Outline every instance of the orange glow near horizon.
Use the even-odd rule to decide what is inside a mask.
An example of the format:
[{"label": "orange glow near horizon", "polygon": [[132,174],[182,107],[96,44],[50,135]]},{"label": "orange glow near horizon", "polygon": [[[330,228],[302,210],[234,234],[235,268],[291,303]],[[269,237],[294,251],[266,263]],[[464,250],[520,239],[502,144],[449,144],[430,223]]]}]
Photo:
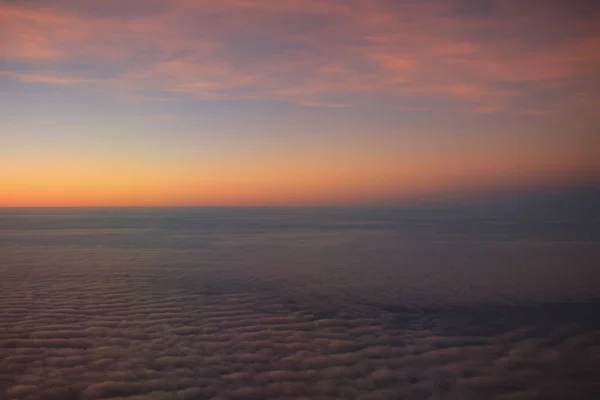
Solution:
[{"label": "orange glow near horizon", "polygon": [[[315,159],[309,164],[285,157],[248,163],[230,162],[224,165],[212,165],[192,162],[159,166],[114,160],[109,163],[72,160],[28,166],[8,165],[0,161],[2,188],[0,207],[74,206],[308,206],[379,203],[383,201],[401,202],[421,197],[449,194],[458,191],[483,191],[501,188],[515,188],[532,183],[567,183],[593,177],[591,168],[576,164],[576,160],[554,158],[551,162],[537,154],[520,154],[521,162],[499,155],[472,155],[469,160],[463,160],[461,155],[444,154],[435,156],[420,156],[413,159],[397,160],[390,154],[388,158],[336,159]],[[567,171],[574,164],[580,168]],[[549,165],[555,167],[560,173],[550,169]],[[483,165],[483,158],[489,162]]]}]

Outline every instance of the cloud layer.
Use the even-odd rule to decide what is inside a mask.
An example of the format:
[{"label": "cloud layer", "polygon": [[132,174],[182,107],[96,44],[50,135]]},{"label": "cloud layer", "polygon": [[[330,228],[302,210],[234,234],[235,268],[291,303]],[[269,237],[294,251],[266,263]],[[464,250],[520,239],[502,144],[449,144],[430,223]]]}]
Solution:
[{"label": "cloud layer", "polygon": [[[480,113],[500,111],[508,107],[531,113],[556,110],[560,107],[583,109],[593,103],[600,60],[595,50],[600,45],[599,10],[589,2],[542,2],[492,1],[482,4],[466,0],[414,2],[360,1],[246,1],[230,0],[218,2],[179,0],[160,2],[86,2],[64,0],[57,2],[0,2],[1,36],[6,38],[0,48],[0,56],[7,66],[1,73],[15,80],[63,85],[106,85],[125,95],[146,96],[196,96],[209,99],[268,99],[297,102],[308,105],[340,107],[379,100],[400,107],[419,109],[443,106]],[[548,97],[549,92],[560,99],[559,104]]]},{"label": "cloud layer", "polygon": [[[246,270],[224,262],[210,263],[210,255],[186,251],[134,250],[80,246],[3,245],[0,267],[0,349],[0,394],[8,400],[189,399],[345,398],[350,399],[476,399],[597,398],[600,388],[595,378],[600,364],[600,332],[593,318],[597,308],[553,308],[544,314],[544,308],[508,307],[497,312],[471,307],[433,311],[374,305],[362,309],[346,302],[345,309],[326,305],[345,291],[368,297],[368,285],[363,293],[351,287],[330,286],[329,293],[289,291],[287,286],[249,265]],[[311,283],[296,276],[293,281]],[[287,272],[280,269],[279,275],[284,278]]]}]

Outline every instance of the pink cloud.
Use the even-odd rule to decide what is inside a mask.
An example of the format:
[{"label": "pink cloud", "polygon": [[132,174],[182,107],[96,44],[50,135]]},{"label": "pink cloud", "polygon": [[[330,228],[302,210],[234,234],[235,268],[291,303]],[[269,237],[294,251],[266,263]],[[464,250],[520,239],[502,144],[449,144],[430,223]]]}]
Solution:
[{"label": "pink cloud", "polygon": [[[407,2],[397,5],[382,1],[273,1],[229,0],[220,2],[175,0],[159,12],[142,14],[142,6],[138,3],[140,14],[121,16],[114,12],[83,12],[69,2],[49,8],[0,5],[0,31],[8,39],[0,45],[0,59],[23,63],[36,74],[4,74],[18,80],[61,84],[92,83],[98,79],[78,69],[77,62],[97,63],[98,71],[110,70],[114,75],[113,87],[134,92],[149,89],[208,98],[257,98],[290,101],[308,105],[347,106],[362,95],[381,96],[393,102],[416,96],[430,96],[464,105],[466,111],[488,112],[507,107],[519,96],[533,94],[530,89],[501,89],[502,83],[529,82],[551,82],[558,87],[568,87],[573,80],[592,76],[600,67],[600,57],[596,51],[600,42],[600,33],[585,24],[585,34],[574,35],[581,30],[580,20],[563,18],[557,40],[536,44],[533,39],[519,40],[531,24],[534,34],[540,29],[531,10],[518,13],[509,5],[500,7],[499,16],[470,18],[453,13],[453,2]],[[557,23],[559,16],[547,12],[546,23]]]},{"label": "pink cloud", "polygon": [[0,71],[0,76],[5,76],[14,80],[31,83],[42,83],[60,85],[73,85],[87,83],[97,83],[101,80],[85,78],[79,78],[74,76],[50,74],[41,73],[43,74],[22,73],[7,71]]}]

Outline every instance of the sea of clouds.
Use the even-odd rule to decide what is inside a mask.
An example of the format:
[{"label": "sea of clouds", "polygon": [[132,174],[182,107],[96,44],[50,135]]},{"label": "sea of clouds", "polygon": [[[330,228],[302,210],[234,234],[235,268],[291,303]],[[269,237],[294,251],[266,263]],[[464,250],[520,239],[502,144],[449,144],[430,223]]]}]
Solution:
[{"label": "sea of clouds", "polygon": [[596,271],[600,255],[594,242],[500,241],[394,240],[380,229],[317,231],[214,233],[211,238],[176,229],[159,235],[152,230],[123,227],[116,229],[13,229],[0,232],[0,400],[188,399],[596,399],[600,398],[600,306],[591,300],[599,287]]}]

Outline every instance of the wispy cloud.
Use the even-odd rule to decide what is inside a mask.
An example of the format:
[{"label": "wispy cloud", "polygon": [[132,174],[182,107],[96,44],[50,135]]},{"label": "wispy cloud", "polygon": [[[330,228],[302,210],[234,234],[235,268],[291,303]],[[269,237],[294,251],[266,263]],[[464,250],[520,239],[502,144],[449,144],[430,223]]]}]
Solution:
[{"label": "wispy cloud", "polygon": [[422,2],[350,1],[250,1],[228,0],[218,2],[176,0],[165,3],[131,1],[123,11],[113,2],[93,5],[61,0],[45,7],[0,2],[0,34],[6,38],[0,45],[0,59],[23,65],[34,74],[2,74],[22,81],[62,84],[99,83],[98,76],[111,76],[114,87],[135,92],[150,90],[208,98],[267,99],[297,102],[304,105],[343,106],[357,102],[363,96],[376,97],[405,105],[407,99],[429,96],[459,105],[466,111],[487,112],[511,108],[515,98],[539,96],[535,86],[507,90],[501,86],[533,82],[553,84],[558,92],[575,91],[579,82],[585,81],[597,86],[596,71],[600,69],[600,57],[596,50],[600,44],[600,31],[595,28],[599,13],[561,12],[558,4],[537,2],[517,7],[515,1],[495,2],[480,9],[463,0]]},{"label": "wispy cloud", "polygon": [[44,73],[37,74],[33,73],[23,73],[8,71],[0,71],[0,76],[4,76],[14,80],[30,83],[42,83],[58,85],[68,85],[98,83],[102,81],[97,79],[83,78],[74,76],[64,75],[63,74],[59,75]]}]

